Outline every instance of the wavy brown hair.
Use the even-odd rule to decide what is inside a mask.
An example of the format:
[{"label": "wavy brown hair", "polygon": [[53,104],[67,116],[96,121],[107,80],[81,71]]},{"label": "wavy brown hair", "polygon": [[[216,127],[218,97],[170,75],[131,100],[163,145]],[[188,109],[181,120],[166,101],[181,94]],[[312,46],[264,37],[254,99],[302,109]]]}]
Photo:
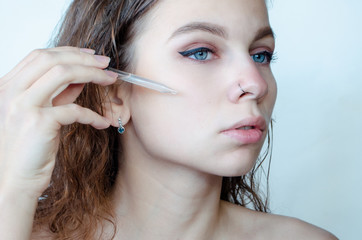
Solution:
[{"label": "wavy brown hair", "polygon": [[[116,227],[110,195],[117,176],[119,161],[122,151],[117,132],[114,128],[103,130],[97,130],[90,126],[75,123],[71,125],[62,127],[61,132],[60,143],[55,166],[49,186],[40,198],[35,216],[34,231],[48,227],[55,239],[83,239],[106,238],[113,239],[116,232]],[[124,70],[130,69],[132,61],[132,40],[142,31],[142,21],[147,12],[156,4],[158,0],[74,0],[67,11],[55,41],[55,46],[71,46],[89,48],[96,50],[97,54],[108,55],[111,59],[110,66]],[[244,206],[248,205],[258,211],[268,212],[267,203],[258,193],[258,185],[256,180],[256,172],[260,167],[266,156],[265,155],[246,176],[236,177],[224,177],[221,192],[221,199]],[[86,84],[76,103],[99,113],[103,114],[102,104],[106,99],[106,88],[91,84]],[[103,234],[103,228],[110,224],[113,228],[113,234],[109,235]],[[268,133],[268,144],[271,137]]]}]

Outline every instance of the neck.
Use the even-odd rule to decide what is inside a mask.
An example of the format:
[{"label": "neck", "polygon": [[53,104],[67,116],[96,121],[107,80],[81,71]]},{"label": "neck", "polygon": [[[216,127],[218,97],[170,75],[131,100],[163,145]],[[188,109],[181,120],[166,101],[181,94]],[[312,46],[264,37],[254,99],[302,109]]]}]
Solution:
[{"label": "neck", "polygon": [[117,214],[119,235],[127,239],[211,239],[217,228],[220,217],[220,194],[222,181],[222,177],[207,174],[184,167],[170,162],[146,158],[141,152],[126,152],[125,157],[119,172],[113,198]]}]

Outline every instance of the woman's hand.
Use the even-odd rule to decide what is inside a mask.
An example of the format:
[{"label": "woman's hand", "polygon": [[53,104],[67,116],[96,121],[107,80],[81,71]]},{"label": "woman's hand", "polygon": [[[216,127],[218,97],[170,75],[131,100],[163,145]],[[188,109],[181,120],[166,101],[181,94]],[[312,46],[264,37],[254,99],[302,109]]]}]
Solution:
[{"label": "woman's hand", "polygon": [[73,103],[80,93],[85,83],[91,82],[102,85],[108,85],[116,82],[116,74],[102,69],[108,67],[109,57],[94,55],[94,50],[69,47],[60,47],[55,49],[36,50],[31,53],[10,72],[0,79],[0,187],[0,195],[14,190],[19,193],[26,194],[31,198],[36,200],[49,184],[55,161],[58,146],[59,130],[61,126],[76,123],[89,124],[98,129],[103,129],[109,127],[109,122],[102,116],[86,108],[81,107]]}]

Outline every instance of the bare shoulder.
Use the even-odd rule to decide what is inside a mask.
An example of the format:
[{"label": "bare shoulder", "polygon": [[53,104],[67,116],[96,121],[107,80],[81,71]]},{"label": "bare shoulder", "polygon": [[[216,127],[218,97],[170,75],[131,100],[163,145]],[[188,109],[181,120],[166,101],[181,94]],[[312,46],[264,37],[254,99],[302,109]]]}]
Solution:
[{"label": "bare shoulder", "polygon": [[[260,240],[264,239],[273,240],[278,240],[282,239],[286,240],[290,239],[291,240],[339,240],[336,237],[327,231],[301,220],[295,218],[259,212],[248,209],[243,207],[228,203],[226,203],[224,207],[228,216],[228,224],[232,226],[236,230],[232,231],[238,236],[249,237],[246,239],[251,239]],[[242,237],[237,239],[243,239]]]},{"label": "bare shoulder", "polygon": [[273,234],[277,239],[283,236],[283,239],[304,240],[304,239],[315,240],[338,240],[336,237],[327,231],[321,228],[296,218],[282,216],[270,214],[264,214],[268,216],[266,216],[264,221],[261,223],[270,227],[265,227],[266,231],[265,234]]}]

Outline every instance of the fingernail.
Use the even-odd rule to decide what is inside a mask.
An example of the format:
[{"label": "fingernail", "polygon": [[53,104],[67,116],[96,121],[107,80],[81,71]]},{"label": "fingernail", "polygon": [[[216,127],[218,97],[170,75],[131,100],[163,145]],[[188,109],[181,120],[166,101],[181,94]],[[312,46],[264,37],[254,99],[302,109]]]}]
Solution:
[{"label": "fingernail", "polygon": [[95,50],[87,48],[80,48],[80,51],[85,53],[94,54],[95,54]]},{"label": "fingernail", "polygon": [[99,55],[95,55],[96,60],[99,62],[107,64],[110,62],[110,58],[106,56]]},{"label": "fingernail", "polygon": [[112,71],[106,70],[104,70],[107,75],[113,78],[117,78],[118,76],[118,74]]}]

